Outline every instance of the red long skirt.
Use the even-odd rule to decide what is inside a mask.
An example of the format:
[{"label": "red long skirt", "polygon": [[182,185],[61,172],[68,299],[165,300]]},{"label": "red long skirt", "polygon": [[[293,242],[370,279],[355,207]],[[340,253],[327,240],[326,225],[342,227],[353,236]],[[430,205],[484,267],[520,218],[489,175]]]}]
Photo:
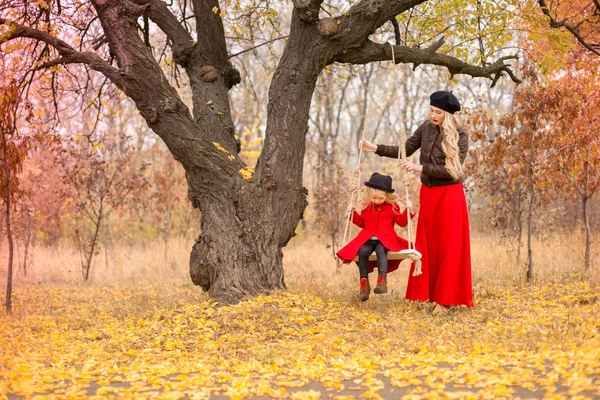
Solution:
[{"label": "red long skirt", "polygon": [[411,266],[405,299],[434,302],[445,306],[462,305],[473,308],[470,249],[470,232],[466,202],[462,184],[453,184],[444,186],[434,187],[421,186],[419,214],[416,235],[415,248],[422,253],[422,274],[416,277],[412,276],[415,263]]}]

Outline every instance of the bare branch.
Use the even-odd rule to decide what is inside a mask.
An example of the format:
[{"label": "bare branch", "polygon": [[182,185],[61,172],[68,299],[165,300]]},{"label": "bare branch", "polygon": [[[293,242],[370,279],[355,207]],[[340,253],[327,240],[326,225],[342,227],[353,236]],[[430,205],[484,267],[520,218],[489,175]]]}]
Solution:
[{"label": "bare branch", "polygon": [[[483,77],[492,80],[494,84],[501,75],[506,74],[516,83],[522,83],[514,74],[510,68],[505,62],[509,60],[517,59],[517,56],[506,56],[499,59],[493,63],[485,66],[476,66],[468,64],[454,57],[438,53],[435,51],[440,48],[443,43],[443,39],[441,39],[428,48],[424,49],[417,49],[404,46],[394,46],[395,59],[397,63],[413,63],[415,67],[421,64],[429,64],[446,67],[451,75],[465,74],[475,77]],[[388,60],[392,60],[391,47],[387,44],[381,44],[367,41],[361,48],[347,52],[337,57],[332,61],[337,62],[357,64],[365,64],[371,62]]]},{"label": "bare branch", "polygon": [[0,24],[10,24],[16,28],[10,35],[4,38],[0,39],[0,44],[18,38],[30,38],[35,40],[44,42],[53,47],[61,54],[60,61],[56,60],[49,62],[49,66],[53,65],[75,63],[80,63],[88,65],[93,69],[105,75],[116,85],[120,85],[120,79],[119,71],[95,53],[91,52],[80,52],[76,50],[67,43],[48,33],[19,24],[13,22],[4,18],[0,17]]},{"label": "bare branch", "polygon": [[164,1],[156,0],[131,0],[140,5],[150,5],[145,14],[162,30],[172,43],[172,49],[175,61],[181,65],[185,65],[194,49],[194,41],[192,37],[186,29],[182,25],[175,15],[171,11],[168,6]]},{"label": "bare branch", "polygon": [[577,184],[577,183],[573,181],[567,172],[562,168],[560,168],[560,170],[563,175],[567,180],[577,191],[582,198],[584,198],[587,196],[586,195],[583,191]]},{"label": "bare branch", "polygon": [[269,44],[278,40],[286,39],[290,36],[288,35],[280,37],[276,38],[275,38],[257,45],[234,54],[230,55],[229,58],[232,58],[253,50],[265,45]]}]

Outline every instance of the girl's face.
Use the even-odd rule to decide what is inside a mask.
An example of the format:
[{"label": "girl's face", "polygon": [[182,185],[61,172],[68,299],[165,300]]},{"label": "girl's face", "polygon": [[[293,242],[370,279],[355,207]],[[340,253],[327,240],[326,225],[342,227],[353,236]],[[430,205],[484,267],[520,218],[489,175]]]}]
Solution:
[{"label": "girl's face", "polygon": [[442,109],[432,106],[430,108],[430,118],[435,125],[441,126],[445,118],[445,113]]},{"label": "girl's face", "polygon": [[373,193],[371,197],[371,202],[376,205],[380,205],[384,203],[386,199],[386,195],[384,191],[378,190],[373,190]]}]

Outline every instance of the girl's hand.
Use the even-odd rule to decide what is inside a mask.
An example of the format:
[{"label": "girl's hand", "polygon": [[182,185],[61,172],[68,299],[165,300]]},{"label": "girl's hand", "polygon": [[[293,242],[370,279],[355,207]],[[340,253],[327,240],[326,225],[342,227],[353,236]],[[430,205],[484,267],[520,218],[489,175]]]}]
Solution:
[{"label": "girl's hand", "polygon": [[416,172],[421,173],[423,169],[422,165],[416,164],[410,161],[404,161],[401,163],[401,167],[410,172]]},{"label": "girl's hand", "polygon": [[398,199],[397,204],[400,209],[403,207],[411,211],[413,206],[412,202],[409,200],[401,201],[403,200],[399,200]]},{"label": "girl's hand", "polygon": [[346,211],[348,215],[354,210],[354,206],[353,208],[352,205],[348,205],[347,210],[348,211]]},{"label": "girl's hand", "polygon": [[377,145],[374,144],[370,142],[365,139],[361,139],[361,140],[359,143],[359,148],[364,151],[367,152],[375,152],[377,149]]}]

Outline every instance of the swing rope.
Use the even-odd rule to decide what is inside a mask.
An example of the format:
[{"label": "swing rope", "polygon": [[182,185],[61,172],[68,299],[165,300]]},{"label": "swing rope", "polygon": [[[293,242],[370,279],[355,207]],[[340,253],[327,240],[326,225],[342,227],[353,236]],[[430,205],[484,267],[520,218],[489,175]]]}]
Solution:
[{"label": "swing rope", "polygon": [[[408,172],[403,170],[402,166],[402,162],[406,161],[406,149],[405,147],[406,141],[404,129],[400,129],[399,134],[398,168],[399,180],[401,180],[404,186],[405,192],[405,199],[409,201],[409,181]],[[409,250],[414,250],[414,252],[410,252],[408,258],[415,262],[415,267],[413,272],[413,276],[417,276],[421,274],[421,255],[416,251],[413,240],[412,227],[412,220],[408,209],[406,209],[407,219],[407,239],[409,246]],[[394,46],[390,43],[394,73],[395,93],[396,101],[399,108],[398,118],[400,119],[401,112],[398,85],[398,80],[395,56]]]},{"label": "swing rope", "polygon": [[[350,202],[348,206],[350,210],[350,214],[346,220],[345,228],[342,243],[346,243],[348,231],[349,231],[349,223],[352,218],[352,215],[354,211],[354,207],[357,200],[359,190],[358,189],[360,185],[360,168],[363,152],[362,146],[359,146],[359,153],[356,167],[353,173],[354,183],[351,187],[351,195]],[[367,124],[367,119],[370,114],[371,107],[373,102],[373,97],[375,86],[375,84],[373,84],[370,91],[368,99],[370,100],[365,110],[365,116],[361,136],[361,141],[365,139],[366,128]],[[377,72],[375,76],[375,83],[378,79],[380,70],[380,63],[378,63]]]},{"label": "swing rope", "polygon": [[[358,190],[360,183],[360,166],[362,159],[363,151],[362,146],[359,146],[359,153],[356,167],[353,174],[354,183],[351,187],[351,196],[349,205],[350,213],[346,221],[343,238],[343,243],[347,243],[347,238],[350,222],[354,210],[354,206],[358,196]],[[421,255],[415,248],[412,238],[412,222],[407,208],[407,220],[408,240],[409,249],[400,252],[401,255],[414,261],[415,265],[413,276],[417,276],[421,274]],[[401,163],[406,160],[405,137],[405,132],[400,129],[399,140],[398,165],[398,171],[399,179],[403,182],[405,189],[405,198],[409,201],[409,180],[408,173],[403,171],[401,167]],[[361,142],[365,139],[366,127],[366,121],[370,113],[375,85],[373,85],[370,91],[369,98],[370,100],[365,111],[365,120],[361,135]],[[398,82],[395,58],[394,47],[390,44],[391,48],[394,73],[396,101],[400,107],[398,88]],[[380,65],[379,63],[375,81],[376,83],[380,70]]]}]

